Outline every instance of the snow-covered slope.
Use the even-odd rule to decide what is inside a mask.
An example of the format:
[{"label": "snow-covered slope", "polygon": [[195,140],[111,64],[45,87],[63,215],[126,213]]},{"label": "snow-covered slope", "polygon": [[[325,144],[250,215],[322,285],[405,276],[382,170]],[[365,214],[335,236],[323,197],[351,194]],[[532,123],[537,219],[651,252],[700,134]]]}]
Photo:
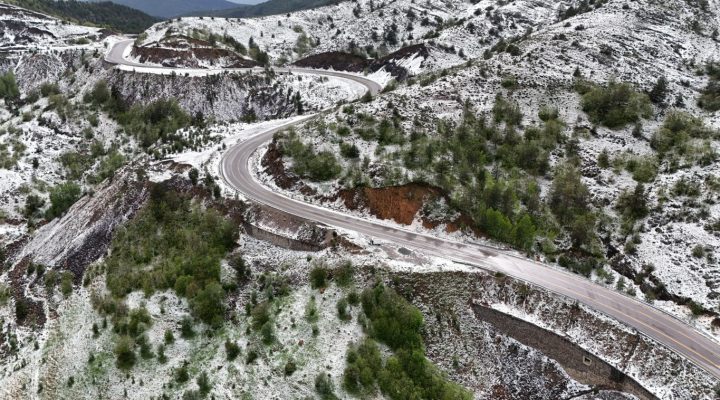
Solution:
[{"label": "snow-covered slope", "polygon": [[98,42],[102,35],[101,29],[69,24],[52,17],[11,5],[0,3],[0,51],[24,49],[48,49],[73,46],[80,46]]},{"label": "snow-covered slope", "polygon": [[[632,292],[715,334],[717,330],[711,324],[720,302],[719,271],[714,255],[720,247],[720,238],[707,227],[719,218],[716,190],[712,183],[719,172],[717,157],[710,164],[677,169],[666,163],[658,163],[659,176],[645,185],[652,211],[628,246],[629,236],[621,232],[616,200],[624,190],[635,188],[636,182],[620,161],[629,159],[654,157],[658,154],[649,143],[670,112],[681,111],[697,116],[711,129],[720,130],[719,113],[709,113],[698,107],[697,100],[709,78],[703,74],[706,63],[720,59],[720,45],[716,39],[720,10],[717,3],[645,0],[633,2],[611,1],[600,3],[568,18],[556,17],[561,5],[516,1],[475,17],[474,10],[487,8],[489,4],[452,3],[458,8],[466,7],[475,25],[490,31],[497,12],[507,24],[535,28],[512,41],[513,50],[484,52],[489,46],[455,45],[473,56],[472,65],[460,65],[441,74],[423,75],[418,80],[379,97],[370,103],[356,105],[354,113],[338,112],[325,119],[325,127],[361,125],[358,115],[369,115],[381,120],[401,116],[398,120],[406,139],[419,130],[433,137],[440,119],[459,120],[466,100],[472,104],[474,112],[489,114],[499,93],[517,103],[523,116],[523,128],[541,123],[537,113],[545,105],[558,108],[566,137],[578,139],[584,184],[588,185],[595,207],[616,220],[608,228],[613,232],[603,246],[603,254],[607,256],[605,270],[614,275],[612,286],[623,274],[625,282],[636,280]],[[642,121],[639,134],[633,135],[634,125],[611,129],[592,123],[582,109],[574,74],[601,85],[613,79],[629,83],[640,92],[649,92],[661,76],[668,79],[668,91],[665,102],[653,106],[652,116]],[[406,169],[402,157],[410,144],[381,146],[374,140],[364,140],[355,133],[339,135],[334,129],[322,129],[311,123],[299,136],[317,149],[340,153],[340,143],[354,143],[360,150],[359,160],[368,159],[370,163],[367,181],[376,186],[400,184],[416,179],[426,180],[429,174]],[[699,184],[699,196],[706,205],[694,203],[683,196],[667,196],[682,177]],[[468,37],[467,22],[464,29],[445,29],[436,42],[464,43],[452,34]],[[336,181],[310,185],[327,199],[344,186]],[[602,150],[606,150],[619,167],[600,169],[597,160]],[[676,302],[701,305],[707,312],[701,317],[692,317],[689,307],[677,307]],[[537,178],[545,196],[551,186],[552,174]],[[555,151],[550,156],[550,166],[563,160],[563,151]],[[455,65],[459,62],[448,55],[437,66]],[[706,145],[716,152],[720,146],[715,135]],[[445,19],[449,9],[439,5],[433,11]],[[339,159],[346,169],[359,166],[356,161]],[[700,256],[691,254],[694,248],[706,249]],[[397,1],[386,7],[403,7]],[[653,265],[650,275],[641,271]],[[397,13],[395,18],[402,19],[406,13]],[[359,27],[347,32],[361,32]]]},{"label": "snow-covered slope", "polygon": [[577,1],[545,1],[541,0],[506,2],[484,0],[474,4],[464,1],[437,1],[419,2],[407,0],[387,1],[361,0],[342,2],[336,5],[288,14],[249,19],[199,18],[183,18],[157,24],[148,30],[146,43],[158,42],[169,32],[190,34],[193,30],[202,30],[220,35],[227,35],[246,45],[251,39],[277,63],[291,62],[309,55],[333,51],[343,51],[384,55],[409,45],[423,43],[431,45],[434,53],[425,63],[426,69],[437,69],[460,64],[469,59],[478,58],[501,38],[509,39],[543,27],[558,20],[562,11],[578,3]]}]

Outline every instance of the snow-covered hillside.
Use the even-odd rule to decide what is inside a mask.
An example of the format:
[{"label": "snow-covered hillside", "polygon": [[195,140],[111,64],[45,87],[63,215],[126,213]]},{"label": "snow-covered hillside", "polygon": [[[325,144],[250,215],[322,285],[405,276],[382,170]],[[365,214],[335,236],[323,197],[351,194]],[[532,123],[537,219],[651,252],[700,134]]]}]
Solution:
[{"label": "snow-covered hillside", "polygon": [[[704,72],[707,63],[720,59],[720,46],[716,39],[719,10],[716,3],[647,0],[635,2],[614,1],[602,2],[568,18],[557,18],[558,9],[538,2],[517,2],[496,8],[507,12],[505,20],[535,20],[534,29],[498,46],[491,41],[475,50],[466,45],[465,53],[474,55],[471,65],[463,64],[440,73],[427,73],[370,102],[326,117],[324,124],[311,123],[298,136],[317,150],[340,154],[342,145],[355,144],[360,154],[349,159],[338,157],[344,171],[339,181],[316,183],[305,181],[325,203],[339,191],[360,180],[377,187],[429,180],[433,172],[409,169],[404,159],[414,133],[436,137],[440,120],[459,121],[466,101],[472,105],[472,111],[491,118],[498,93],[518,105],[522,118],[520,130],[544,124],[537,116],[544,106],[557,108],[565,137],[577,144],[582,174],[596,208],[611,218],[597,229],[611,234],[602,243],[605,267],[597,279],[615,287],[622,276],[624,289],[718,335],[716,315],[720,299],[718,268],[714,254],[720,247],[720,239],[709,226],[718,219],[717,193],[713,182],[719,171],[716,155],[709,164],[676,166],[660,158],[651,141],[663,127],[668,116],[681,111],[699,117],[707,129],[720,130],[718,112],[708,112],[698,107],[698,98],[709,81]],[[612,80],[630,83],[637,91],[649,93],[662,76],[668,81],[663,101],[652,106],[652,115],[639,123],[612,129],[591,121],[583,109],[575,82],[586,80],[603,86]],[[621,233],[621,216],[616,208],[620,194],[637,186],[632,167],[637,161],[653,164],[658,176],[644,182],[651,215],[630,233]],[[405,139],[401,144],[379,144],[377,140],[361,137],[369,115],[377,121],[393,120]],[[699,192],[690,197],[672,194],[680,181],[697,183]],[[545,198],[553,184],[550,170],[536,179]],[[718,152],[717,133],[709,140],[696,142],[712,153]],[[549,154],[550,167],[564,162],[564,152],[559,148]],[[473,24],[491,26],[495,11],[475,17]],[[609,155],[611,167],[598,168],[598,157],[604,152]],[[481,1],[479,7],[462,4],[473,14],[475,9],[488,7]],[[703,316],[692,316],[691,309],[698,313],[697,304],[706,310]],[[459,64],[448,57],[445,66]],[[292,169],[292,160],[286,159],[287,169]],[[349,136],[340,126],[351,127]],[[360,166],[361,177],[353,176]],[[334,205],[348,211],[343,203]],[[357,163],[365,158],[370,164]]]},{"label": "snow-covered hillside", "polygon": [[342,2],[336,5],[284,15],[271,16],[251,19],[197,18],[181,18],[157,24],[148,30],[144,43],[156,43],[169,34],[181,34],[192,35],[193,30],[229,37],[246,46],[251,40],[268,53],[274,63],[287,63],[310,55],[334,51],[342,51],[382,56],[409,45],[421,43],[430,44],[433,50],[430,59],[424,62],[425,69],[436,70],[463,63],[467,60],[481,57],[486,50],[501,39],[509,40],[539,29],[558,20],[562,12],[581,2],[575,1],[532,1],[498,2],[487,0],[472,3],[464,1],[437,1],[419,2],[407,0],[389,1],[361,0]]},{"label": "snow-covered hillside", "polygon": [[81,26],[67,23],[52,17],[15,6],[6,4],[0,4],[0,51],[25,50],[25,49],[44,50],[86,46],[92,43],[96,45],[107,35],[101,29]]},{"label": "snow-covered hillside", "polygon": [[[542,288],[361,235],[317,224],[246,200],[224,181],[219,167],[227,150],[259,133],[307,119],[260,148],[250,160],[255,180],[296,200],[435,236],[493,246],[583,274],[599,284],[648,302],[684,320],[715,339],[720,338],[720,155],[720,112],[707,108],[720,100],[719,3],[696,0],[354,0],[312,10],[253,19],[179,18],[157,24],[138,37],[126,57],[149,66],[111,66],[103,56],[121,37],[98,28],[84,27],[0,3],[0,398],[171,398],[176,399],[393,398],[393,385],[405,384],[401,393],[458,390],[454,399],[716,399],[720,394],[717,378],[632,328]],[[356,82],[274,68],[291,66],[344,69],[382,84],[382,92],[370,97]],[[555,359],[526,343],[540,338],[557,344]],[[357,348],[363,342],[377,346],[377,361],[371,351]],[[392,324],[392,338],[383,337],[382,322]],[[503,329],[490,314],[519,329]],[[250,72],[221,70],[268,65]],[[409,332],[414,345],[396,343]]]}]

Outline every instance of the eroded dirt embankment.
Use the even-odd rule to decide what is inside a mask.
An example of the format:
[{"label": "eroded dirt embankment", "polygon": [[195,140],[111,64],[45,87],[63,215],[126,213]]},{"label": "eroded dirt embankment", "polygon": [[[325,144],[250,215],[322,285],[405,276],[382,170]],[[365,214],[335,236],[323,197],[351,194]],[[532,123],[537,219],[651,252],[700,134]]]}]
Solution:
[{"label": "eroded dirt embankment", "polygon": [[323,202],[335,202],[340,200],[347,209],[355,211],[366,211],[379,219],[390,220],[403,225],[411,225],[418,219],[426,229],[433,229],[443,226],[447,234],[466,229],[478,237],[482,236],[481,232],[473,228],[474,224],[470,217],[461,213],[441,218],[433,218],[425,212],[427,206],[440,203],[447,204],[451,201],[442,189],[430,185],[419,183],[413,183],[397,186],[379,188],[363,187],[339,190],[336,195],[328,197],[319,197],[317,192],[306,184],[297,176],[286,169],[281,152],[278,148],[277,142],[273,141],[269,146],[261,161],[261,165],[265,168],[265,172],[272,176],[275,183],[280,189],[296,191],[306,196],[314,197]]}]

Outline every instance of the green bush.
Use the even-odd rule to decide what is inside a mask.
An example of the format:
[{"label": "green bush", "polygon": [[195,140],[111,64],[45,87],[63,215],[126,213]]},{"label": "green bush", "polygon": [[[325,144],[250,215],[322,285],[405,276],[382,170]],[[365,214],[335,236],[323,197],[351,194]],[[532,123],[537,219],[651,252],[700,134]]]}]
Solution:
[{"label": "green bush", "polygon": [[308,178],[313,181],[325,181],[333,179],[340,175],[342,168],[333,154],[328,151],[315,152],[311,145],[305,145],[297,136],[294,132],[291,132],[282,143],[280,148],[282,153],[293,158],[294,162],[293,167],[293,171],[301,177]]},{"label": "green bush", "polygon": [[196,378],[196,382],[198,386],[201,395],[206,396],[210,391],[212,387],[210,380],[207,373],[204,371]]},{"label": "green bush", "polygon": [[30,194],[26,199],[26,202],[23,211],[23,215],[28,219],[32,219],[41,216],[40,210],[45,204],[45,200],[34,194]]},{"label": "green bush", "polygon": [[67,297],[72,293],[73,285],[73,279],[74,275],[70,272],[66,271],[67,272],[63,272],[61,279],[61,293],[66,297]]},{"label": "green bush", "polygon": [[343,297],[338,301],[336,306],[338,314],[339,319],[342,321],[348,321],[351,319],[351,315],[349,314],[348,307],[348,303],[347,299]]},{"label": "green bush", "polygon": [[46,212],[46,219],[51,220],[64,214],[81,196],[81,190],[80,186],[72,182],[61,184],[50,190],[50,196],[51,206]]},{"label": "green bush", "polygon": [[651,90],[648,95],[652,102],[656,104],[660,104],[664,103],[668,93],[668,82],[666,77],[660,76]]},{"label": "green bush", "polygon": [[343,385],[346,390],[353,394],[371,394],[375,389],[375,385],[379,375],[383,367],[383,362],[379,348],[374,340],[366,338],[363,342],[358,345],[353,345],[349,348],[346,356],[347,364],[343,374]]},{"label": "green bush", "polygon": [[60,89],[56,83],[44,82],[40,87],[40,92],[42,96],[43,97],[47,97],[51,95],[58,94],[60,93]]},{"label": "green bush", "polygon": [[20,94],[16,81],[15,76],[12,72],[8,72],[4,74],[0,74],[0,99],[3,99],[7,101],[15,100],[19,98]]},{"label": "green bush", "polygon": [[344,261],[333,273],[333,277],[337,285],[341,287],[347,287],[351,285],[353,281],[354,269],[353,265],[351,261]]},{"label": "green bush", "polygon": [[149,204],[139,211],[135,218],[116,234],[111,246],[111,255],[105,260],[108,288],[115,296],[123,296],[134,290],[142,289],[148,292],[173,288],[181,295],[191,300],[203,290],[202,302],[211,301],[213,295],[217,296],[217,286],[211,285],[220,281],[220,261],[235,244],[238,228],[212,209],[203,209],[161,184],[152,186]]},{"label": "green bush", "polygon": [[663,156],[669,153],[673,152],[679,155],[692,155],[694,149],[690,145],[692,139],[709,139],[717,137],[717,132],[706,127],[701,119],[683,112],[676,111],[668,114],[665,119],[662,126],[653,136],[651,140],[651,147]]},{"label": "green bush", "polygon": [[354,143],[352,144],[348,144],[344,142],[343,141],[340,145],[340,151],[343,157],[347,159],[356,159],[360,156],[360,152],[358,148]]},{"label": "green bush", "polygon": [[351,393],[365,395],[373,393],[377,385],[386,397],[394,400],[409,399],[472,399],[471,394],[461,387],[447,380],[439,370],[426,359],[421,333],[423,321],[422,314],[394,291],[380,284],[373,288],[364,290],[362,296],[363,310],[368,319],[368,331],[372,337],[388,345],[395,352],[384,364],[377,345],[368,338],[362,344],[350,346],[347,356],[347,365],[343,374],[343,385]]},{"label": "green bush", "polygon": [[652,109],[650,101],[647,95],[637,92],[629,83],[619,83],[611,80],[607,85],[603,86],[590,84],[590,88],[582,97],[582,108],[588,115],[591,121],[614,129],[623,127],[629,123],[637,122],[642,118],[649,118],[652,113]]},{"label": "green bush", "polygon": [[310,274],[310,281],[312,289],[321,289],[327,287],[328,272],[326,268],[322,266],[316,266],[311,269]]},{"label": "green bush", "polygon": [[646,217],[649,212],[647,196],[644,185],[642,183],[638,183],[633,191],[624,191],[618,198],[616,207],[621,214],[626,218],[633,221]]},{"label": "green bush", "polygon": [[361,297],[363,311],[369,320],[368,331],[372,337],[390,346],[393,350],[404,349],[414,349],[422,347],[422,338],[420,331],[423,325],[423,319],[422,314],[394,291],[382,285],[378,285],[373,288],[364,290]]},{"label": "green bush", "polygon": [[226,356],[228,361],[233,361],[237,358],[240,353],[240,348],[236,343],[229,340],[226,340],[225,344]]},{"label": "green bush", "polygon": [[541,121],[546,122],[553,120],[558,120],[559,116],[559,111],[556,107],[552,107],[548,105],[543,105],[538,112],[538,116]]},{"label": "green bush", "polygon": [[175,132],[182,128],[189,126],[192,122],[190,117],[183,111],[175,100],[164,100],[160,99],[144,107],[139,105],[134,106],[127,111],[118,115],[117,119],[121,126],[128,132],[132,133],[140,142],[143,147],[147,148],[159,141],[167,142],[173,139]]},{"label": "green bush", "polygon": [[481,226],[486,233],[491,237],[504,242],[509,242],[512,234],[512,222],[502,213],[491,208],[487,208],[481,222]]},{"label": "green bush", "polygon": [[135,344],[131,338],[127,335],[121,337],[118,339],[114,348],[114,352],[116,357],[116,364],[119,369],[126,370],[132,369],[135,364],[136,360],[136,355],[134,349]]},{"label": "green bush", "polygon": [[270,320],[263,324],[260,330],[260,334],[263,342],[266,346],[272,344],[275,340],[275,334],[274,329],[273,322],[274,321]]},{"label": "green bush", "polygon": [[170,344],[174,343],[175,339],[172,330],[168,329],[164,332],[164,340],[165,344]]},{"label": "green bush", "polygon": [[551,209],[561,223],[566,224],[571,222],[575,217],[589,212],[589,202],[590,194],[588,189],[584,183],[582,183],[579,171],[574,167],[567,165],[559,168],[552,183],[551,189],[548,201]]},{"label": "green bush", "polygon": [[72,180],[78,180],[91,168],[93,161],[89,155],[77,152],[65,152],[60,157],[60,161],[67,172],[68,178]]},{"label": "green bush", "polygon": [[97,170],[97,176],[93,179],[88,179],[93,183],[100,183],[106,179],[114,177],[115,173],[125,164],[126,160],[124,156],[116,150],[114,150],[101,159],[101,160]]},{"label": "green bush", "polygon": [[705,88],[702,90],[701,95],[698,100],[698,105],[703,109],[710,112],[714,112],[720,110],[720,65],[716,62],[711,62],[706,65],[706,72],[709,77],[709,81]]},{"label": "green bush", "polygon": [[492,109],[495,121],[499,123],[504,122],[510,126],[519,126],[523,117],[521,110],[517,104],[506,99],[500,95],[495,98],[495,103]]},{"label": "green bush", "polygon": [[313,323],[317,322],[319,318],[319,314],[317,308],[315,297],[311,297],[306,306],[305,314],[305,318],[308,322]]},{"label": "green bush", "polygon": [[321,400],[335,400],[339,398],[334,394],[334,385],[326,373],[321,373],[316,376],[315,383],[315,389]]},{"label": "green bush", "polygon": [[266,323],[270,322],[270,304],[267,300],[256,305],[253,309],[251,313],[252,319],[252,326],[255,331],[259,331]]},{"label": "green bush", "polygon": [[285,375],[288,376],[292,375],[297,369],[297,366],[294,361],[290,360],[289,359],[285,365],[284,370]]},{"label": "green bush", "polygon": [[648,183],[652,182],[658,174],[658,165],[656,159],[653,157],[639,157],[635,158],[632,158],[627,162],[626,167],[633,177],[637,182]]},{"label": "green bush", "polygon": [[180,384],[187,382],[189,379],[189,374],[187,366],[184,363],[183,365],[176,369],[175,372],[175,381],[178,383],[182,383]]},{"label": "green bush", "polygon": [[204,322],[214,327],[218,327],[222,324],[224,313],[224,301],[225,293],[221,285],[217,282],[210,282],[196,294],[191,303],[191,308],[195,316]]}]

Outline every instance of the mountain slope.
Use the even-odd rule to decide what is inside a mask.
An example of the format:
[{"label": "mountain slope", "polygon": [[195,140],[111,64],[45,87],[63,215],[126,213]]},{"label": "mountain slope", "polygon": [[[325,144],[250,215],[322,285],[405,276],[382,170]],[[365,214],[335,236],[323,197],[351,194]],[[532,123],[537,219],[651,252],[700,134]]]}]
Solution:
[{"label": "mountain slope", "polygon": [[239,7],[238,4],[223,0],[159,0],[155,1],[137,0],[113,0],[114,3],[133,8],[153,16],[164,18],[169,18],[181,15],[208,10],[209,11],[215,11]]},{"label": "mountain slope", "polygon": [[342,2],[344,0],[270,0],[266,2],[252,6],[247,6],[235,7],[224,11],[212,12],[204,11],[192,15],[210,15],[231,18],[253,17],[280,14],[315,8]]},{"label": "mountain slope", "polygon": [[86,3],[76,1],[30,0],[15,0],[10,2],[28,9],[45,13],[83,25],[94,25],[128,33],[137,33],[143,31],[158,20],[140,11],[120,5],[108,2]]}]

